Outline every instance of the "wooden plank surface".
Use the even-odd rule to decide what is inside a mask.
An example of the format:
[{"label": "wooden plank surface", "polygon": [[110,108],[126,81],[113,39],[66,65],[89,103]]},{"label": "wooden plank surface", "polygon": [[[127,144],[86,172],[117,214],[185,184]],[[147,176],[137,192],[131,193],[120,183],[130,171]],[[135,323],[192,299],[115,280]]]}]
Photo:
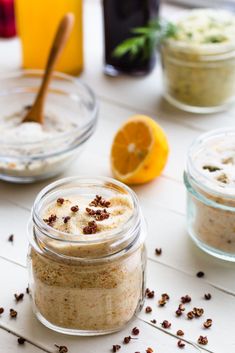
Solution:
[{"label": "wooden plank surface", "polygon": [[[100,103],[100,119],[97,131],[79,160],[65,172],[63,176],[80,175],[105,175],[110,176],[109,153],[113,135],[128,116],[139,113],[150,114],[165,130],[170,141],[171,152],[168,163],[162,176],[151,183],[134,188],[140,200],[143,211],[148,224],[148,237],[146,241],[148,252],[148,286],[156,291],[156,298],[152,301],[153,313],[148,316],[143,311],[132,324],[119,333],[108,336],[95,338],[85,338],[69,337],[52,332],[41,325],[35,318],[32,313],[29,299],[27,295],[22,303],[16,304],[19,315],[17,320],[9,320],[8,309],[15,305],[13,294],[24,290],[27,285],[26,257],[27,251],[26,226],[30,213],[30,209],[37,193],[52,180],[25,186],[0,182],[0,260],[1,276],[0,305],[5,307],[6,311],[0,319],[0,333],[1,345],[0,352],[8,353],[21,351],[39,353],[40,349],[27,343],[24,347],[17,347],[15,336],[6,332],[7,329],[26,338],[47,352],[55,353],[54,343],[69,346],[69,352],[96,353],[109,352],[113,344],[119,344],[134,325],[141,328],[141,336],[137,342],[122,347],[122,352],[143,351],[149,346],[154,348],[154,352],[174,353],[178,351],[177,344],[178,339],[172,336],[178,328],[184,329],[186,340],[196,342],[199,334],[208,335],[209,341],[208,346],[199,348],[204,352],[231,353],[235,351],[235,341],[233,333],[234,324],[235,296],[234,265],[210,257],[195,247],[187,234],[185,224],[185,190],[182,180],[187,148],[196,136],[212,128],[234,125],[234,108],[226,113],[202,116],[182,112],[171,107],[162,98],[162,84],[159,65],[150,76],[143,78],[120,77],[113,79],[104,76],[102,72],[103,49],[102,34],[102,23],[100,2],[95,0],[86,0],[85,5],[85,56],[86,66],[82,77],[97,93]],[[18,68],[20,64],[19,41],[15,39],[10,41],[0,41],[0,72]],[[206,310],[203,318],[190,322],[184,318],[176,318],[174,314],[179,301],[179,296],[190,293],[194,301],[186,307],[201,306]],[[157,300],[162,292],[169,292],[171,299],[165,308],[157,308]],[[180,15],[178,9],[167,6],[162,8],[164,16],[170,18]],[[159,323],[165,319],[172,321],[172,328],[167,332],[161,331]],[[207,333],[202,328],[202,321],[207,318],[213,318],[213,326]],[[187,343],[184,352],[199,352],[195,346]],[[195,275],[198,270],[205,271],[205,278],[198,280]],[[158,327],[150,326],[148,321],[156,315]],[[210,292],[213,300],[206,302],[203,298],[204,292]],[[161,247],[164,251],[158,258],[154,252],[155,247]],[[13,245],[7,239],[12,232],[15,236]]]},{"label": "wooden plank surface", "polygon": [[7,330],[0,328],[0,346],[1,344],[0,352],[4,353],[8,352],[21,353],[41,353],[45,352],[45,351],[26,341],[23,345],[19,345],[17,341],[18,340],[18,336],[7,331]]}]

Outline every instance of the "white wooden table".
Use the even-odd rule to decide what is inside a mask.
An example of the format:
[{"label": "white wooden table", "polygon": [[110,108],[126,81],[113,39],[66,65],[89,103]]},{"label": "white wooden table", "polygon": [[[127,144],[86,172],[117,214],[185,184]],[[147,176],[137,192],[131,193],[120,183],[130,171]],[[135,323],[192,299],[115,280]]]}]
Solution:
[{"label": "white wooden table", "polygon": [[[147,241],[148,255],[148,287],[156,291],[156,298],[147,300],[154,310],[150,315],[143,311],[128,328],[119,333],[95,338],[83,338],[60,335],[42,326],[33,316],[28,296],[20,304],[14,302],[14,293],[24,291],[28,284],[26,265],[27,242],[26,233],[26,226],[30,213],[30,209],[37,192],[48,183],[44,182],[31,185],[17,185],[0,182],[0,307],[4,307],[5,311],[0,318],[0,353],[21,352],[31,353],[56,352],[54,344],[67,345],[70,353],[109,353],[113,344],[120,344],[124,336],[130,335],[130,329],[137,325],[140,329],[139,339],[121,348],[121,353],[145,352],[147,347],[152,347],[156,353],[169,353],[178,352],[176,330],[181,329],[185,331],[184,339],[188,342],[183,351],[195,353],[199,351],[204,352],[235,353],[235,265],[218,260],[205,254],[194,246],[187,234],[185,224],[185,191],[182,181],[182,176],[186,152],[191,141],[202,132],[216,127],[233,126],[235,110],[215,115],[199,116],[182,112],[171,107],[162,98],[162,86],[159,66],[150,76],[143,78],[132,78],[128,77],[110,78],[104,76],[102,72],[102,56],[103,50],[101,9],[100,2],[95,0],[86,0],[85,5],[85,70],[81,77],[96,91],[100,104],[99,123],[96,133],[78,162],[67,171],[64,176],[88,174],[91,176],[104,175],[110,176],[109,151],[114,134],[122,122],[131,115],[137,113],[145,113],[156,119],[165,130],[168,136],[171,148],[170,158],[162,176],[148,184],[134,188],[140,200],[149,228]],[[0,72],[20,68],[20,52],[18,39],[8,41],[0,41]],[[206,310],[203,318],[190,321],[183,317],[177,318],[174,313],[179,303],[179,298],[186,294],[192,295],[192,304],[186,304],[188,312],[193,306],[202,307]],[[169,293],[171,297],[168,305],[163,308],[158,308],[157,301],[164,292]],[[166,17],[178,15],[181,10],[167,6],[162,9]],[[208,336],[209,342],[207,346],[196,346],[198,335]],[[208,331],[202,328],[203,321],[208,318],[213,318],[213,325]],[[18,319],[9,319],[9,310],[13,306],[18,312]],[[165,319],[173,323],[169,330],[162,329],[160,323]],[[17,335],[28,339],[24,346],[17,345]],[[162,256],[156,256],[154,250],[157,246],[163,249]],[[7,238],[12,232],[15,236],[14,244],[8,243]],[[200,279],[195,276],[199,270],[204,271],[205,277]],[[211,293],[212,299],[208,302],[203,298],[205,293]],[[157,319],[157,325],[151,325],[149,320]]]}]

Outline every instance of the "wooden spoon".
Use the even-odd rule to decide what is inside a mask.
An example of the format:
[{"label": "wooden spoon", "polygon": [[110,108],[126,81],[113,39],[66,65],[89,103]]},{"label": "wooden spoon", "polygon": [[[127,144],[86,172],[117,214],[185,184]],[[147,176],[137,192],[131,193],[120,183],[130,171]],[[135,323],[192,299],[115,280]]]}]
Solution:
[{"label": "wooden spoon", "polygon": [[43,124],[44,120],[44,111],[45,101],[48,90],[49,84],[52,78],[53,71],[56,64],[69,38],[73,26],[74,20],[74,15],[71,13],[69,13],[64,16],[59,24],[56,34],[53,41],[52,45],[47,62],[42,82],[37,95],[34,103],[30,109],[27,113],[22,122],[35,122]]}]

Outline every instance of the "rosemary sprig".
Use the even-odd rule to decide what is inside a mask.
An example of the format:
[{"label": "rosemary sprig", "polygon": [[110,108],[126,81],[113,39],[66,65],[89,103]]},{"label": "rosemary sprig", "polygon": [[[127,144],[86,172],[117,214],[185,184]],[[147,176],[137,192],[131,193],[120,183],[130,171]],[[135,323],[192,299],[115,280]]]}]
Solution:
[{"label": "rosemary sprig", "polygon": [[125,40],[116,47],[113,52],[113,56],[119,58],[127,54],[133,59],[140,54],[143,60],[149,58],[152,54],[155,49],[164,39],[175,36],[177,29],[176,25],[163,19],[156,19],[149,22],[147,26],[143,27],[138,27],[131,30],[131,31],[135,36],[132,37]]}]

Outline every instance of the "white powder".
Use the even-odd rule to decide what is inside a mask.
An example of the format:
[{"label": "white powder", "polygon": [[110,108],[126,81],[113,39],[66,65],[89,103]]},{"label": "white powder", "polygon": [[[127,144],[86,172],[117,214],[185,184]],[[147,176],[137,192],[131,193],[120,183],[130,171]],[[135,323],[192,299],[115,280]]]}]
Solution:
[{"label": "white powder", "polygon": [[74,139],[72,133],[78,129],[78,125],[73,120],[65,119],[62,114],[54,114],[52,111],[47,113],[43,124],[32,122],[22,123],[23,119],[27,112],[27,108],[8,116],[3,116],[0,121],[0,144],[1,148],[0,173],[4,176],[12,178],[32,178],[32,181],[43,178],[47,175],[49,176],[57,174],[62,170],[64,164],[66,166],[74,155],[63,152],[68,149]]},{"label": "white powder", "polygon": [[3,117],[1,120],[0,129],[0,142],[7,143],[28,143],[41,142],[52,139],[53,137],[57,137],[65,132],[72,131],[73,127],[77,127],[75,123],[66,121],[60,115],[56,116],[51,113],[47,114],[45,121],[43,125],[38,123],[32,122],[22,123],[22,122],[27,110],[25,109],[20,112],[16,112],[16,113],[10,116]]}]

